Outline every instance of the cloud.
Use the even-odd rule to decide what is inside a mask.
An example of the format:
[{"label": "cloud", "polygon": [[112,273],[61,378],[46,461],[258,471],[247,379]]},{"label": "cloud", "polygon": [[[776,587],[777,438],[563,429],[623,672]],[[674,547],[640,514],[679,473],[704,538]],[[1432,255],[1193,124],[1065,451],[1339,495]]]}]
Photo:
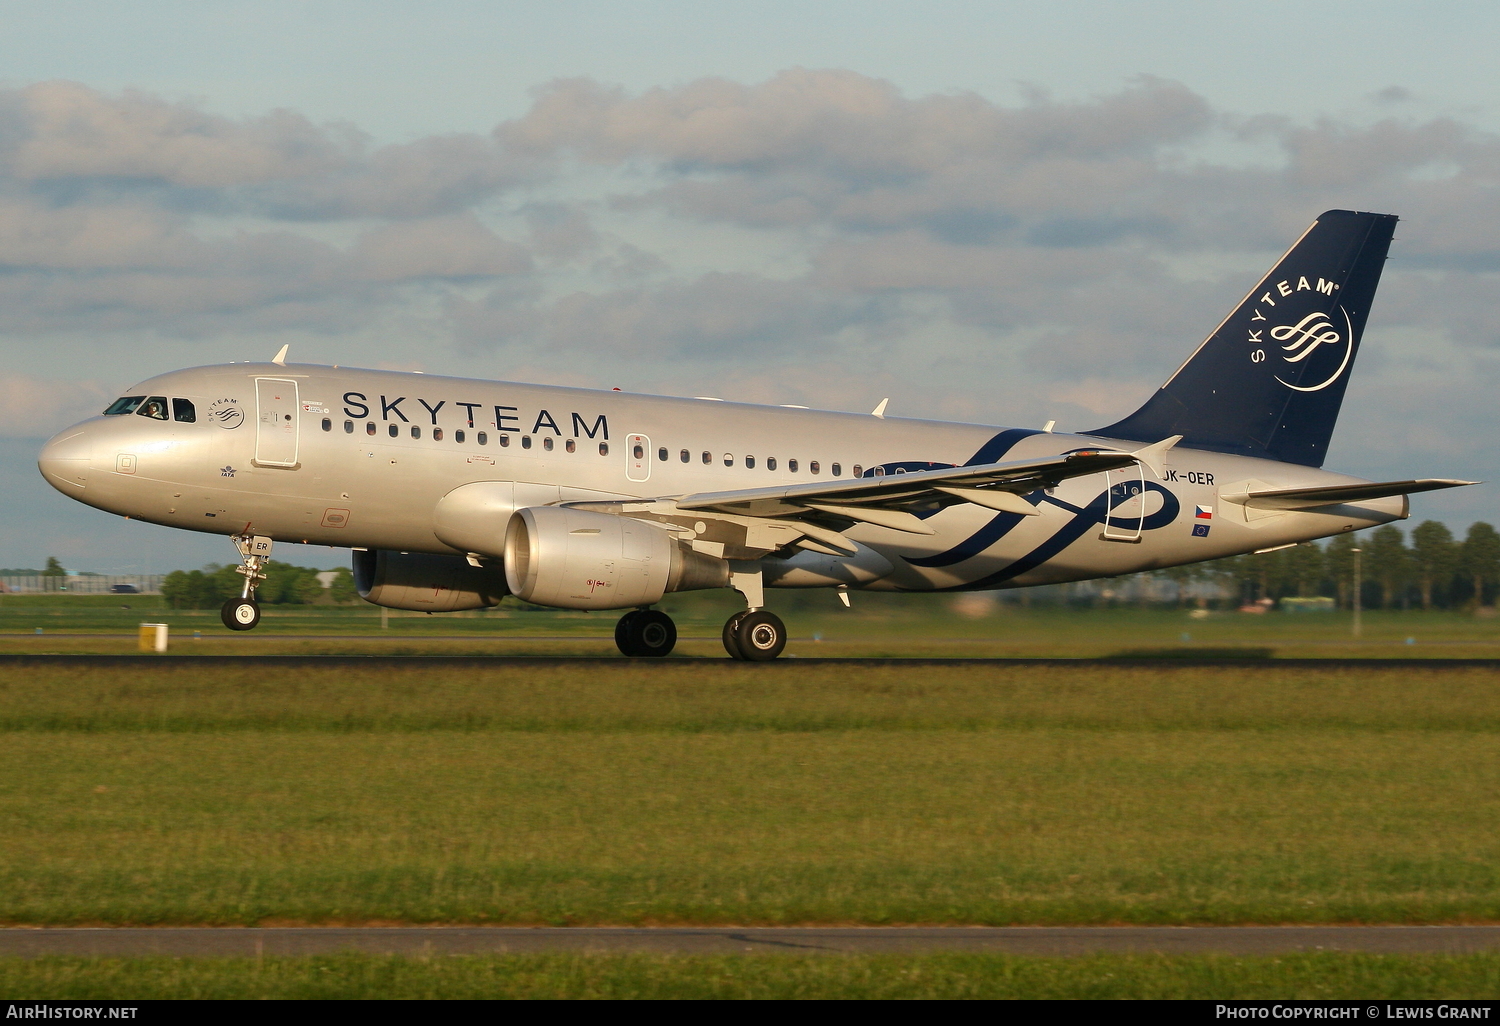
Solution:
[{"label": "cloud", "polygon": [[107,388],[92,380],[47,379],[15,374],[0,375],[0,438],[46,438],[67,426],[99,413],[114,396]]},{"label": "cloud", "polygon": [[211,340],[280,332],[324,334],[334,352],[399,363],[410,355],[372,337],[422,338],[427,368],[620,383],[796,401],[807,374],[830,383],[808,397],[861,410],[894,390],[904,411],[996,422],[1076,417],[1087,427],[1124,412],[1160,383],[1315,215],[1332,207],[1389,210],[1404,216],[1371,324],[1380,339],[1365,360],[1456,362],[1500,349],[1500,310],[1492,301],[1500,265],[1500,140],[1453,118],[1402,118],[1405,97],[1388,89],[1368,121],[1228,115],[1182,84],[1143,76],[1106,95],[1064,102],[1039,93],[1007,105],[970,93],[907,96],[889,82],[848,71],[792,68],[757,84],[708,79],[633,93],[583,78],[541,88],[530,110],[483,135],[457,133],[380,146],[351,125],[318,125],[292,110],[233,119],[139,92],[108,93],[61,81],[0,92],[0,331],[34,341],[72,331],[107,340],[128,332]]}]

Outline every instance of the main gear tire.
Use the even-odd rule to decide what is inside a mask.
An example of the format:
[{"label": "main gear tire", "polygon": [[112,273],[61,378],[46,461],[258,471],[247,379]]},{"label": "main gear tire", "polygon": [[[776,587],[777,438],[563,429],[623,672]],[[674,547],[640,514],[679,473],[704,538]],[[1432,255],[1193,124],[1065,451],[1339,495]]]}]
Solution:
[{"label": "main gear tire", "polygon": [[760,610],[746,614],[736,625],[735,633],[737,645],[743,658],[748,661],[770,661],[780,656],[785,647],[787,638],[785,625],[777,615],[765,610]]},{"label": "main gear tire", "polygon": [[259,606],[253,599],[234,598],[225,602],[221,609],[221,620],[228,629],[238,631],[247,631],[257,627],[261,617]]},{"label": "main gear tire", "polygon": [[625,614],[617,623],[615,633],[616,644],[622,654],[628,657],[664,657],[674,649],[677,638],[675,622],[666,614],[659,611],[637,609]]},{"label": "main gear tire", "polygon": [[616,629],[616,642],[622,653],[632,657],[650,657],[657,658],[667,656],[674,649],[677,638],[677,631],[674,621],[665,613],[655,610],[636,610],[621,618]]},{"label": "main gear tire", "polygon": [[726,621],[722,634],[722,639],[726,651],[732,659],[742,661],[746,658],[740,649],[738,639],[738,624],[751,613],[747,609],[733,615]]},{"label": "main gear tire", "polygon": [[633,622],[645,611],[639,609],[635,609],[628,612],[617,621],[615,632],[615,639],[617,647],[622,654],[628,657],[632,657],[638,655],[634,647],[634,633],[632,629]]}]

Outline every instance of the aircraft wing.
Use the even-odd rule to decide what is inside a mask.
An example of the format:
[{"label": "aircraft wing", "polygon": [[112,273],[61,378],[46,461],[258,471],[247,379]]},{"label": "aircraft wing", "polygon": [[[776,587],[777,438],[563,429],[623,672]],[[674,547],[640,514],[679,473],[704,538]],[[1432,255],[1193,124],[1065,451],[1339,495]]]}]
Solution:
[{"label": "aircraft wing", "polygon": [[[1093,449],[1029,460],[792,485],[780,485],[649,499],[568,502],[567,506],[657,521],[664,527],[707,538],[707,545],[724,545],[716,554],[745,560],[792,544],[826,553],[854,553],[857,546],[841,534],[859,521],[918,535],[935,534],[915,513],[934,511],[951,504],[970,502],[993,509],[1032,516],[1039,512],[1021,496],[1068,479],[1135,465],[1143,460],[1136,455],[1115,450]],[[708,520],[715,526],[698,532],[696,528]]]},{"label": "aircraft wing", "polygon": [[755,516],[782,516],[828,511],[828,507],[855,512],[928,510],[966,500],[986,505],[985,498],[1000,504],[997,508],[1019,511],[1018,505],[1028,505],[1019,496],[1036,488],[1054,486],[1062,480],[1134,465],[1138,460],[1129,453],[1107,450],[1087,450],[1066,455],[986,465],[957,467],[854,479],[691,494],[677,499],[678,508]]},{"label": "aircraft wing", "polygon": [[1288,489],[1260,490],[1221,495],[1221,500],[1259,509],[1276,510],[1305,510],[1325,506],[1476,484],[1480,482],[1451,479],[1419,479],[1403,481]]}]

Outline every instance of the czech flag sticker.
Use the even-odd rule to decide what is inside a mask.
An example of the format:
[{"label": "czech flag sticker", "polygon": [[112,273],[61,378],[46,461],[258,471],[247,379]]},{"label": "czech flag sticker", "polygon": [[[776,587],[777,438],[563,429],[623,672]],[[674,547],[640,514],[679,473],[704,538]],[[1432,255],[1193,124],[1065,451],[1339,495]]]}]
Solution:
[{"label": "czech flag sticker", "polygon": [[1200,520],[1211,520],[1213,515],[1213,508],[1210,506],[1196,505],[1195,519]]}]

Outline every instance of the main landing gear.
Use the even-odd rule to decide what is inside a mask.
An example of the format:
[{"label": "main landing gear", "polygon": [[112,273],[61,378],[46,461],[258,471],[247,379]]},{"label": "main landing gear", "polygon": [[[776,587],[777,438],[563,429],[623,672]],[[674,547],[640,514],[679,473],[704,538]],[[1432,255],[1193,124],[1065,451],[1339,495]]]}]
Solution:
[{"label": "main landing gear", "polygon": [[634,657],[663,657],[671,653],[677,639],[677,631],[674,621],[666,613],[650,609],[637,609],[627,613],[618,621],[615,632],[616,644],[623,655]]},{"label": "main landing gear", "polygon": [[785,648],[787,637],[785,625],[777,615],[764,609],[739,611],[725,623],[722,636],[725,649],[733,659],[748,661],[769,661],[777,658]]},{"label": "main landing gear", "polygon": [[236,535],[231,539],[240,553],[242,565],[234,569],[245,577],[241,597],[226,600],[221,609],[221,620],[227,628],[237,631],[248,631],[258,625],[261,616],[255,593],[258,583],[267,577],[262,568],[269,559],[273,544],[272,538],[261,536]]}]

